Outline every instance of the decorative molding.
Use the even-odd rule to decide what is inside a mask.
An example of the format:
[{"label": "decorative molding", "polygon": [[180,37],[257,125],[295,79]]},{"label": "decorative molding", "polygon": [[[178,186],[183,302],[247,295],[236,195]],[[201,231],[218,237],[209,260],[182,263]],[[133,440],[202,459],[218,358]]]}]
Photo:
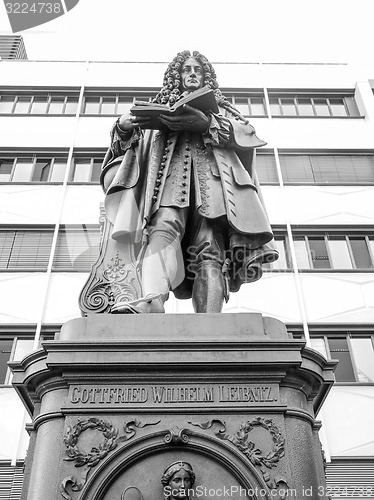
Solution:
[{"label": "decorative molding", "polygon": [[224,433],[226,429],[226,423],[222,421],[219,419],[212,419],[212,420],[204,422],[196,422],[188,421],[188,423],[194,426],[200,427],[200,428],[205,430],[211,428],[216,424],[221,427],[215,431],[216,436],[220,437],[219,434]]},{"label": "decorative molding", "polygon": [[186,433],[186,429],[180,429],[176,427],[172,429],[165,435],[164,439],[165,443],[175,445],[183,445],[188,443],[189,442],[189,438],[187,434]]},{"label": "decorative molding", "polygon": [[[124,423],[123,427],[124,433],[120,437],[118,429],[113,426],[111,422],[92,417],[86,420],[80,420],[72,427],[69,426],[63,440],[66,446],[67,456],[63,459],[66,461],[71,461],[75,462],[75,467],[86,467],[83,473],[80,481],[72,476],[65,477],[60,486],[60,490],[62,497],[66,500],[71,500],[71,497],[67,490],[67,486],[70,485],[72,491],[76,492],[82,490],[87,480],[89,471],[94,467],[122,442],[128,441],[136,434],[136,428],[142,428],[149,425],[157,425],[161,421],[149,422],[143,423],[136,419]],[[82,433],[89,429],[96,430],[102,433],[104,437],[104,441],[96,446],[92,447],[90,452],[84,453],[78,449],[78,442]]]}]

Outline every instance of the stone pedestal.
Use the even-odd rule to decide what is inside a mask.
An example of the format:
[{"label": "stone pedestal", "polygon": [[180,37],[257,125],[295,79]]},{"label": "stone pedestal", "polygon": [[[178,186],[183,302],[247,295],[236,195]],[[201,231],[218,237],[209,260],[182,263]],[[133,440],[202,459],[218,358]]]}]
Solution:
[{"label": "stone pedestal", "polygon": [[23,500],[121,500],[126,487],[135,486],[141,490],[144,500],[163,500],[163,489],[160,479],[165,468],[177,459],[190,462],[197,477],[191,496],[205,500],[222,497],[235,499],[244,498],[256,500],[320,498],[326,500],[323,461],[315,416],[333,382],[333,365],[315,351],[305,347],[305,342],[291,339],[281,322],[258,314],[166,315],[145,315],[94,315],[70,321],[64,325],[57,339],[43,343],[43,348],[12,365],[14,385],[32,416],[31,441],[27,462]]}]

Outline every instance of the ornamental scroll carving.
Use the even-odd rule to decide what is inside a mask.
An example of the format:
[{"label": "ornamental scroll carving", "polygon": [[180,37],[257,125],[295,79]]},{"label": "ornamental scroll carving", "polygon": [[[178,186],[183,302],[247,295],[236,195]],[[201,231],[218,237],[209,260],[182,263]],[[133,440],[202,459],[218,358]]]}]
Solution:
[{"label": "ornamental scroll carving", "polygon": [[[285,440],[278,428],[276,427],[271,419],[264,419],[260,417],[255,418],[241,424],[238,431],[234,434],[230,434],[226,433],[226,423],[217,419],[199,423],[189,422],[192,425],[205,429],[215,427],[215,435],[220,439],[229,441],[240,450],[257,469],[260,470],[267,485],[272,490],[276,490],[279,485],[287,485],[287,481],[283,477],[270,475],[269,469],[277,467],[278,463],[285,453]],[[272,440],[272,449],[267,453],[263,452],[251,439],[251,433],[257,426],[270,433]],[[285,498],[280,495],[280,499]]]},{"label": "ornamental scroll carving", "polygon": [[[113,426],[111,422],[95,418],[90,418],[86,420],[80,420],[73,426],[68,428],[63,439],[66,447],[66,454],[65,461],[72,461],[77,468],[83,467],[82,474],[80,479],[73,476],[66,477],[61,483],[60,490],[62,497],[66,500],[71,500],[71,497],[67,490],[68,486],[75,492],[82,490],[87,480],[90,470],[94,467],[122,442],[129,441],[136,433],[136,429],[151,425],[156,425],[161,421],[147,422],[143,423],[136,419],[124,423],[123,428],[123,434],[119,436],[119,430]],[[95,430],[102,434],[104,438],[102,442],[92,447],[89,452],[82,451],[78,446],[80,436],[89,429]]]},{"label": "ornamental scroll carving", "polygon": [[114,305],[119,302],[136,300],[141,294],[141,288],[139,272],[134,255],[123,249],[134,249],[133,245],[123,245],[123,241],[132,236],[128,235],[122,236],[122,240],[118,241],[111,238],[111,234],[113,227],[107,218],[104,211],[103,205],[100,206],[100,229],[101,233],[100,244],[100,251],[97,260],[93,265],[89,276],[80,294],[79,305],[83,316],[89,313],[110,313]]}]

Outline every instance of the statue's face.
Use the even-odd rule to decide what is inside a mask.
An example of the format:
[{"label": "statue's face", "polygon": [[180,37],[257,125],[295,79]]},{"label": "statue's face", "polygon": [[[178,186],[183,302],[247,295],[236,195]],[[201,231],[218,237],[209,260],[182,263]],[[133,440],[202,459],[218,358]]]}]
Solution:
[{"label": "statue's face", "polygon": [[173,475],[169,482],[169,485],[171,489],[171,498],[177,500],[183,500],[188,498],[188,490],[191,486],[191,478],[189,473],[183,469],[181,469]]},{"label": "statue's face", "polygon": [[204,72],[202,67],[200,63],[193,57],[189,57],[182,65],[181,74],[181,81],[182,91],[193,91],[198,89],[203,86],[204,76]]}]

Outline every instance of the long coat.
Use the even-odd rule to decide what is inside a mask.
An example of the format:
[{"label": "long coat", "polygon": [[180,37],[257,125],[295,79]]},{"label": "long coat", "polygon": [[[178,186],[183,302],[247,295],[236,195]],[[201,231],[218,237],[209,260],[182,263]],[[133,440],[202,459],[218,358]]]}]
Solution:
[{"label": "long coat", "polygon": [[[106,192],[106,214],[114,226],[112,237],[119,238],[124,234],[132,233],[134,242],[139,241],[149,221],[161,205],[181,208],[189,207],[193,198],[195,208],[203,217],[226,220],[226,231],[227,249],[230,253],[229,278],[230,290],[237,291],[242,283],[259,279],[258,262],[272,262],[279,256],[270,243],[273,237],[254,170],[255,148],[266,144],[255,136],[254,128],[228,116],[214,115],[212,132],[207,135],[159,131],[144,131],[122,132],[116,124],[111,131],[112,142],[103,162],[101,181],[104,185],[105,174],[111,169],[115,171],[114,177]],[[186,280],[174,292],[179,298],[189,298],[191,293],[191,280]],[[254,259],[257,263],[255,273],[249,271]],[[240,263],[236,257],[235,249],[240,249]],[[249,272],[240,272],[242,268],[247,268]],[[221,135],[216,131],[221,127]],[[243,248],[246,256],[243,260]]]}]

